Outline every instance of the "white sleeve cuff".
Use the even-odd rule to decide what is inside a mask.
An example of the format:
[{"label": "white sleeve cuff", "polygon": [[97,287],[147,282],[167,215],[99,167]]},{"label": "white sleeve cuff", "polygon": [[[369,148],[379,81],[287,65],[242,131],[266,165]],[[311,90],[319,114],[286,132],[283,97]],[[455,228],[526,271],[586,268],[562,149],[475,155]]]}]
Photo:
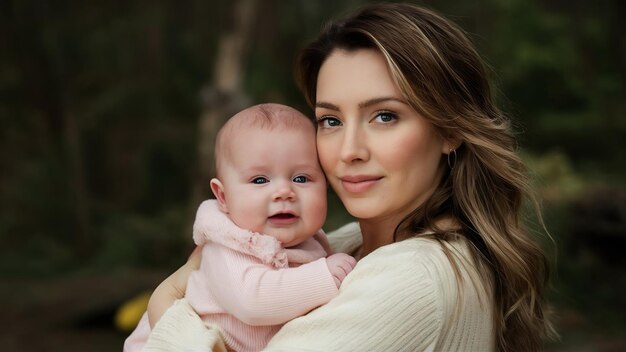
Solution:
[{"label": "white sleeve cuff", "polygon": [[151,333],[146,344],[142,350],[144,352],[184,351],[189,352],[226,352],[227,350],[223,341],[222,334],[217,326],[207,326],[189,304],[185,298],[175,301],[175,303],[165,313],[157,323]]}]

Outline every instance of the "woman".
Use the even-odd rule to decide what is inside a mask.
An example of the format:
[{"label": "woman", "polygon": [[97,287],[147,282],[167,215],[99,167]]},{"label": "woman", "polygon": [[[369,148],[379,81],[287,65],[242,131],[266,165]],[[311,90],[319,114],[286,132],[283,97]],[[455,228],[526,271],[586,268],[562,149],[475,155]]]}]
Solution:
[{"label": "woman", "polygon": [[[315,112],[318,129],[317,143],[320,161],[330,183],[351,215],[358,219],[363,242],[355,254],[361,260],[343,283],[339,295],[328,304],[286,324],[268,345],[267,350],[423,350],[538,351],[550,326],[544,315],[544,287],[548,274],[547,261],[537,244],[528,236],[519,220],[523,199],[532,199],[522,163],[516,153],[509,122],[494,105],[485,69],[477,53],[461,29],[430,10],[407,4],[376,4],[365,7],[355,15],[327,26],[316,40],[302,51],[296,66],[298,83]],[[335,239],[336,250],[352,248],[359,240],[350,228],[341,230]]]}]

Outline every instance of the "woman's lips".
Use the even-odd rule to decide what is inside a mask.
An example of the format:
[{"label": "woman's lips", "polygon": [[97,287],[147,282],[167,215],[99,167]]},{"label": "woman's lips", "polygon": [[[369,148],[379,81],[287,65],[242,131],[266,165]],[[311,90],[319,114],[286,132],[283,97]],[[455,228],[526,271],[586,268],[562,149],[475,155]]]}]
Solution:
[{"label": "woman's lips", "polygon": [[358,176],[348,176],[340,177],[341,183],[343,187],[347,192],[352,193],[360,193],[368,191],[378,183],[378,181],[383,178],[379,176]]}]

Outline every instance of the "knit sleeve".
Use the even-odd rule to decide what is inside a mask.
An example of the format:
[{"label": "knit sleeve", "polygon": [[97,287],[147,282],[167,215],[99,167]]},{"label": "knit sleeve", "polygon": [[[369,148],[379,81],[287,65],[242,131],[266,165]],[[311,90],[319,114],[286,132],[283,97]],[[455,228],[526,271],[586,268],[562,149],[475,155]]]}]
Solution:
[{"label": "knit sleeve", "polygon": [[337,288],[326,264],[326,259],[322,258],[298,267],[276,269],[254,261],[250,256],[234,251],[216,246],[205,245],[202,256],[211,258],[211,263],[203,267],[213,297],[223,309],[245,323],[251,325],[272,325],[281,324],[289,320],[306,313],[312,309],[327,302],[337,294]]},{"label": "knit sleeve", "polygon": [[157,323],[153,331],[149,336],[145,345],[140,351],[144,352],[182,351],[205,352],[226,352],[227,350],[221,330],[216,326],[209,324],[205,324],[184,298],[176,301],[166,312],[164,316]]},{"label": "knit sleeve", "polygon": [[384,351],[422,351],[435,349],[441,325],[442,311],[439,286],[433,274],[432,265],[427,251],[422,253],[414,247],[399,243],[381,248],[362,259],[343,282],[338,296],[325,305],[306,315],[293,320],[285,325],[270,342],[265,351],[289,351],[293,350],[322,351],[352,351],[361,350]]},{"label": "knit sleeve", "polygon": [[362,237],[359,225],[357,222],[351,222],[327,234],[328,241],[334,253],[346,253],[354,256],[360,248],[362,244]]}]

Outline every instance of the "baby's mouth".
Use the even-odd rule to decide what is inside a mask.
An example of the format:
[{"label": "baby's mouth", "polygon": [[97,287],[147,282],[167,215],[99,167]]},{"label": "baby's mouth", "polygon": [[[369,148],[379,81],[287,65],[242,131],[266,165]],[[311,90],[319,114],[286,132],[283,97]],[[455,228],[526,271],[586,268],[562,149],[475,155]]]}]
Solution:
[{"label": "baby's mouth", "polygon": [[289,226],[298,222],[298,218],[299,218],[296,214],[289,212],[281,212],[273,215],[268,218],[269,222],[276,226]]},{"label": "baby's mouth", "polygon": [[293,214],[287,213],[280,213],[270,216],[270,219],[283,220],[291,219],[297,217]]}]

